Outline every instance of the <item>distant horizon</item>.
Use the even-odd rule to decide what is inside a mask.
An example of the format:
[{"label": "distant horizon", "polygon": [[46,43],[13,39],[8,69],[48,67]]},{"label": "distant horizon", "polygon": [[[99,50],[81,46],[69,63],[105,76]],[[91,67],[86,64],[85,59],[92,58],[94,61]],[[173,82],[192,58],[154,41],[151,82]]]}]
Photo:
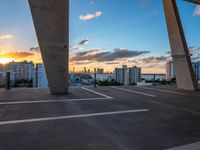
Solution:
[{"label": "distant horizon", "polygon": [[[35,65],[39,64],[43,64],[43,62],[37,63],[34,62],[29,60],[23,60],[17,61],[14,60],[4,63],[0,63],[0,66],[5,66],[10,63],[15,62],[20,62],[18,63],[22,62],[26,62],[30,63],[31,62]],[[80,67],[78,71],[76,67],[75,69],[75,73],[80,73],[85,70],[83,69],[86,68],[87,72],[89,68],[90,72],[91,70],[91,74],[92,72],[93,74],[95,67],[94,68],[90,68],[83,66],[81,69]],[[107,70],[103,67],[96,67],[96,69],[100,68],[98,69],[104,69],[104,71],[105,73],[110,72],[108,73],[115,72],[113,71],[117,68],[122,68],[122,66],[119,66],[117,67],[112,70]],[[165,72],[163,73],[159,73],[151,72],[147,73],[149,72],[143,72],[141,71],[142,74],[165,74]],[[69,73],[73,72],[74,67],[72,68],[70,68]],[[126,66],[129,67],[138,67],[136,66],[132,65],[134,66]],[[1,62],[1,58],[0,61]],[[142,71],[142,68],[141,69]]]}]

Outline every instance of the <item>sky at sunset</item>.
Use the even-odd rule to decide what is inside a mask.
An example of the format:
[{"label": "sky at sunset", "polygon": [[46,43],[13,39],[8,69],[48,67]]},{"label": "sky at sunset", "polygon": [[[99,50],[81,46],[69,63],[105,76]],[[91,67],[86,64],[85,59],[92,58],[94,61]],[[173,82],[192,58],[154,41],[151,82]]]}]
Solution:
[{"label": "sky at sunset", "polygon": [[[75,67],[77,71],[85,67],[90,68],[99,67],[111,71],[116,67],[120,67],[121,65],[136,66],[142,67],[142,73],[164,73],[164,69],[166,62],[170,60],[170,49],[167,30],[165,21],[164,12],[162,5],[162,0],[71,0],[70,7],[70,68]],[[35,63],[42,62],[33,24],[28,3],[28,0],[1,0],[0,11],[0,61],[4,62],[13,60],[17,61],[26,60],[34,61]],[[179,0],[177,0],[179,10],[186,37],[190,50],[195,56],[200,54],[200,32],[199,28],[200,24],[200,6]],[[197,61],[199,59],[193,58]]]}]

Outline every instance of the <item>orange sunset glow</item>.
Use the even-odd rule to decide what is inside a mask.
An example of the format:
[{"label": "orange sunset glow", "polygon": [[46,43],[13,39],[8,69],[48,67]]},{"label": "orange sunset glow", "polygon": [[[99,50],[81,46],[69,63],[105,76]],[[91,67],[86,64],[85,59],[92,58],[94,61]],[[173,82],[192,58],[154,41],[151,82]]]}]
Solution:
[{"label": "orange sunset glow", "polygon": [[[42,63],[42,60],[40,52],[36,52],[18,51],[11,50],[7,51],[1,51],[0,56],[0,64],[4,64],[8,63],[12,61],[16,61],[17,62],[26,60],[28,61],[32,61],[35,63]],[[120,67],[124,64],[125,64],[131,67],[132,66],[138,66],[137,62],[133,62],[135,63],[128,61],[126,62],[122,61],[118,61],[116,64],[114,63],[109,64],[105,62],[97,62],[92,60],[87,62],[88,63],[83,63],[80,59],[80,63],[78,62],[75,63],[73,62],[68,63],[70,64],[69,69],[72,70],[73,70],[74,67],[77,72],[82,71],[85,66],[88,69],[92,70],[95,68],[104,68],[105,72],[106,71],[112,72],[115,68]],[[142,73],[165,73],[165,67],[156,67],[148,68],[150,67],[145,67],[145,64],[141,64],[140,62],[139,67],[143,68],[142,69]],[[140,61],[142,60],[138,60],[138,62]],[[69,57],[73,57],[73,54],[72,56]]]},{"label": "orange sunset glow", "polygon": [[0,64],[6,64],[12,61],[14,59],[6,58],[0,58]]}]

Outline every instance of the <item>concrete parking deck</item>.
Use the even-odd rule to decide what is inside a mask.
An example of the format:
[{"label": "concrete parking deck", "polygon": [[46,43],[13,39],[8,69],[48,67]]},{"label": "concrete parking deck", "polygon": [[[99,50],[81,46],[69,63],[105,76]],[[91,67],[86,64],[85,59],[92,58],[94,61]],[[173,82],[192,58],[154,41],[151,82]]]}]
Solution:
[{"label": "concrete parking deck", "polygon": [[49,95],[48,89],[13,89],[10,91],[0,89],[0,150],[91,150],[161,150],[166,149],[179,150],[184,149],[195,150],[200,149],[200,92],[190,92],[169,87],[125,87],[109,87],[87,88],[70,88],[70,95]]}]

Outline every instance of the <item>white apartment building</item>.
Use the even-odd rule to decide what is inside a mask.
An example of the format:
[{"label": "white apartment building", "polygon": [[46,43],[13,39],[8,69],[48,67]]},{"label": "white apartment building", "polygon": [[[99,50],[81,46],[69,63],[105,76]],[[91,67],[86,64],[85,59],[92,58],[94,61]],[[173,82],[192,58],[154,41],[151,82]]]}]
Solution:
[{"label": "white apartment building", "polygon": [[29,80],[33,80],[34,70],[34,66],[33,62],[21,61],[23,62],[15,62],[13,61],[11,62],[7,64],[6,64],[5,68],[5,72],[10,72],[11,76],[11,80],[13,84],[14,84],[16,80],[20,80],[22,79]]},{"label": "white apartment building", "polygon": [[125,65],[123,65],[122,68],[115,68],[115,74],[116,82],[123,85],[128,85],[135,84],[140,81],[141,77],[141,68],[135,67],[137,66],[129,68]]},{"label": "white apartment building", "polygon": [[43,64],[36,64],[35,72],[34,79],[34,87],[41,88],[47,88],[48,86],[48,81],[46,75],[45,69]]}]

